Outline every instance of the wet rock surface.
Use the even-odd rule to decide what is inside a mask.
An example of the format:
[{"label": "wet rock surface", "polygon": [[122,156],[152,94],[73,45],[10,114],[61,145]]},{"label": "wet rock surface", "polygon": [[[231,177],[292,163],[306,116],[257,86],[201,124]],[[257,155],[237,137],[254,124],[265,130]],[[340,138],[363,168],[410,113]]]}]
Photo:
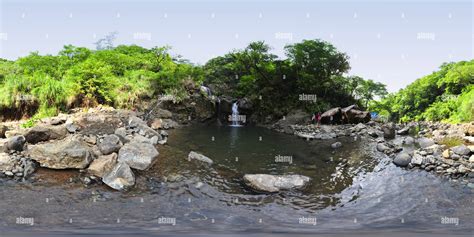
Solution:
[{"label": "wet rock surface", "polygon": [[119,162],[112,168],[113,169],[102,178],[103,182],[110,187],[116,190],[122,190],[126,189],[135,185],[135,176],[133,172],[129,166],[125,163],[121,162]]},{"label": "wet rock surface", "polygon": [[206,163],[211,164],[213,164],[213,160],[206,156],[205,156],[202,154],[192,151],[188,154],[188,161],[195,160]]},{"label": "wet rock surface", "polygon": [[278,192],[284,190],[303,188],[310,180],[310,178],[305,176],[299,175],[279,175],[257,174],[246,174],[243,178],[246,185],[252,189],[258,192]]}]

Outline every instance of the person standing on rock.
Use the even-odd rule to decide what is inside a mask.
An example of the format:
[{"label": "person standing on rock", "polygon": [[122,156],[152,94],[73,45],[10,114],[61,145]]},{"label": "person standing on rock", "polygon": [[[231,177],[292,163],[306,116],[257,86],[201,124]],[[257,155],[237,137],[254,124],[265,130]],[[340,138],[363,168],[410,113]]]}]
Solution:
[{"label": "person standing on rock", "polygon": [[318,129],[320,127],[321,119],[321,112],[318,112],[316,116],[317,124]]}]

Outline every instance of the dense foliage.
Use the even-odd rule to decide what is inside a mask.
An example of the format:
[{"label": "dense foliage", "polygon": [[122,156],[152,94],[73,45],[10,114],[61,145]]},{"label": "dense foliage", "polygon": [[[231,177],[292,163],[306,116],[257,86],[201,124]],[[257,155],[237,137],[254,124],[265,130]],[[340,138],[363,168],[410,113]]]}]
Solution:
[{"label": "dense foliage", "polygon": [[380,102],[373,102],[372,109],[381,111],[390,116],[392,120],[403,122],[417,120],[457,122],[470,121],[474,120],[474,60],[470,61],[463,61],[456,63],[447,63],[442,65],[439,70],[417,80],[397,93],[391,94]]},{"label": "dense foliage", "polygon": [[[10,110],[23,115],[49,116],[72,107],[84,107],[105,104],[117,107],[132,107],[142,100],[161,94],[171,94],[178,98],[183,98],[188,94],[184,86],[190,83],[197,85],[204,83],[211,86],[215,94],[248,99],[253,102],[255,110],[263,117],[268,115],[281,116],[295,108],[305,109],[312,112],[325,110],[335,106],[345,106],[356,103],[363,107],[376,96],[383,96],[386,92],[384,85],[357,77],[343,77],[350,68],[347,54],[338,51],[332,44],[318,40],[306,40],[285,47],[287,59],[281,59],[270,53],[270,47],[263,42],[253,42],[241,50],[235,50],[225,55],[211,59],[203,66],[196,66],[184,60],[171,56],[167,47],[157,47],[149,49],[134,45],[113,47],[112,42],[114,38],[113,34],[96,43],[97,50],[67,45],[56,55],[40,55],[36,52],[12,62],[4,60],[0,61],[0,111]],[[304,101],[299,99],[302,94],[318,96],[316,101]]]},{"label": "dense foliage", "polygon": [[[305,109],[309,112],[323,111],[335,106],[346,106],[356,103],[363,107],[376,96],[383,97],[386,93],[385,85],[358,77],[344,77],[343,74],[347,73],[350,68],[347,55],[339,51],[330,43],[319,40],[305,40],[299,43],[292,44],[285,47],[287,59],[281,59],[270,53],[270,47],[263,42],[253,42],[243,50],[236,50],[225,55],[211,59],[204,67],[205,77],[205,83],[209,85],[219,94],[229,94],[234,97],[247,97],[253,102],[260,116],[281,116],[296,108]],[[306,101],[300,99],[303,94],[316,96],[317,101]]]},{"label": "dense foliage", "polygon": [[147,49],[135,45],[129,46],[107,47],[103,49],[94,51],[86,48],[68,45],[55,56],[51,55],[42,56],[35,52],[14,62],[4,60],[0,62],[0,108],[24,114],[35,108],[32,112],[38,117],[50,116],[68,108],[83,106],[94,106],[98,104],[105,104],[117,107],[133,107],[142,99],[150,98],[155,95],[165,93],[174,95],[178,98],[185,93],[183,84],[189,79],[200,85],[202,78],[201,68],[182,62],[170,56],[167,47]]}]

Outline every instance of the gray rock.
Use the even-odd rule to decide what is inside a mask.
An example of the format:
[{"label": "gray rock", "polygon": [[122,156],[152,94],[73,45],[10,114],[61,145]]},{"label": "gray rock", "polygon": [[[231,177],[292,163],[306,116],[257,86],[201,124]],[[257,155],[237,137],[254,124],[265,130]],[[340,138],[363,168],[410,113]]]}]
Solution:
[{"label": "gray rock", "polygon": [[395,125],[392,123],[387,123],[382,126],[382,130],[384,134],[384,138],[388,139],[392,139],[395,138]]},{"label": "gray rock", "polygon": [[113,154],[101,156],[93,161],[92,162],[89,166],[87,170],[89,173],[94,175],[98,177],[102,177],[113,169],[117,163],[117,157],[118,157],[116,153],[111,153]]},{"label": "gray rock", "polygon": [[129,128],[134,129],[136,129],[140,135],[146,136],[146,137],[150,138],[154,136],[158,136],[159,140],[161,139],[161,135],[156,131],[148,126],[144,121],[137,117],[133,116],[132,116],[129,121]]},{"label": "gray rock", "polygon": [[155,111],[154,116],[159,118],[166,119],[170,118],[172,117],[172,113],[168,110],[162,109],[160,108]]},{"label": "gray rock", "polygon": [[354,126],[352,130],[355,132],[360,132],[362,130],[367,128],[367,126],[361,123],[359,123],[355,126]]},{"label": "gray rock", "polygon": [[342,147],[342,143],[340,142],[336,142],[332,144],[331,143],[331,148],[336,149]]},{"label": "gray rock", "polygon": [[76,125],[72,123],[68,123],[67,125],[66,123],[66,130],[70,133],[74,133],[78,131],[79,129],[80,128]]},{"label": "gray rock", "polygon": [[403,143],[407,145],[411,145],[414,144],[415,140],[413,137],[406,137],[403,142]]},{"label": "gray rock", "polygon": [[120,139],[117,135],[111,134],[113,135],[108,135],[104,137],[102,141],[98,144],[98,147],[102,154],[106,155],[110,154],[114,152],[118,152],[122,146],[123,145]]},{"label": "gray rock", "polygon": [[0,171],[4,172],[7,171],[12,170],[15,165],[16,162],[14,158],[7,154],[2,152],[0,152]]},{"label": "gray rock", "polygon": [[470,150],[467,146],[463,145],[458,145],[460,146],[452,147],[451,149],[454,153],[462,156],[467,155],[469,155],[471,151]]},{"label": "gray rock", "polygon": [[92,161],[93,157],[89,148],[84,142],[80,141],[74,137],[70,137],[63,140],[51,141],[51,142],[29,146],[27,153],[31,159],[35,160],[43,167],[55,169],[69,169],[67,168],[83,169],[87,167],[91,161]]},{"label": "gray rock", "polygon": [[162,122],[162,128],[165,129],[172,129],[178,127],[179,125],[178,123],[170,119],[163,119]]},{"label": "gray rock", "polygon": [[22,135],[17,135],[12,137],[11,137],[7,140],[6,147],[8,150],[23,151],[26,140],[24,136]]},{"label": "gray rock", "polygon": [[464,166],[465,165],[460,165],[458,168],[457,172],[461,174],[464,174],[470,172],[470,169]]},{"label": "gray rock", "polygon": [[408,126],[406,127],[404,127],[404,128],[397,131],[397,134],[400,135],[407,135],[409,133],[410,127]]},{"label": "gray rock", "polygon": [[458,160],[462,157],[460,155],[456,154],[452,154],[450,157],[450,159],[454,160]]},{"label": "gray rock", "polygon": [[158,144],[159,139],[158,136],[153,136],[150,140],[151,144],[155,145]]},{"label": "gray rock", "polygon": [[383,143],[378,143],[376,147],[377,151],[382,152],[388,151],[390,148]]},{"label": "gray rock", "polygon": [[419,166],[423,164],[424,157],[419,154],[414,154],[411,160],[411,163],[415,165],[418,165]]},{"label": "gray rock", "polygon": [[189,161],[193,160],[197,160],[203,162],[211,164],[213,164],[213,163],[212,159],[209,158],[199,153],[192,151],[188,154],[188,159]]},{"label": "gray rock", "polygon": [[310,180],[310,178],[305,176],[299,175],[279,175],[257,174],[246,174],[243,178],[246,185],[252,189],[259,192],[278,192],[284,190],[303,188]]},{"label": "gray rock", "polygon": [[393,161],[395,165],[402,167],[406,167],[411,161],[411,157],[409,153],[404,152],[399,154],[398,154]]},{"label": "gray rock", "polygon": [[36,168],[37,165],[33,161],[29,160],[25,160],[23,172],[23,175],[25,178],[29,176],[33,173],[35,172]]},{"label": "gray rock", "polygon": [[127,132],[126,128],[122,127],[118,128],[117,128],[114,133],[115,134],[121,137],[122,138],[126,138],[127,136]]},{"label": "gray rock", "polygon": [[103,177],[102,181],[107,185],[112,188],[116,190],[123,190],[129,187],[132,187],[135,183],[135,176],[133,172],[130,168],[126,163],[118,162],[110,172],[103,176]]},{"label": "gray rock", "polygon": [[34,127],[28,131],[25,135],[26,141],[31,144],[35,144],[41,142],[51,140],[62,139],[66,137],[67,133],[65,126],[58,126],[48,125],[46,126],[38,126]]},{"label": "gray rock", "polygon": [[126,163],[132,168],[140,170],[144,170],[150,167],[155,159],[158,157],[159,153],[153,145],[148,143],[142,143],[134,141],[124,145],[120,150],[118,156],[118,161]]},{"label": "gray rock", "polygon": [[84,137],[84,141],[89,144],[94,145],[98,144],[97,143],[97,138],[96,136],[91,134],[92,135],[86,136]]},{"label": "gray rock", "polygon": [[423,137],[417,140],[418,143],[421,148],[426,148],[431,146],[435,144],[435,143],[432,139]]}]

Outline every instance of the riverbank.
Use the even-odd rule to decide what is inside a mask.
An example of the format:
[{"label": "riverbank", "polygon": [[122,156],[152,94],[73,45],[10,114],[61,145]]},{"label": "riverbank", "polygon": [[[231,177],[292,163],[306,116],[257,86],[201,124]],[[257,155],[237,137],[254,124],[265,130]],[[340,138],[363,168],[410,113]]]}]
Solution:
[{"label": "riverbank", "polygon": [[292,134],[304,140],[327,140],[331,139],[335,141],[332,145],[335,148],[339,147],[344,144],[336,141],[342,137],[351,137],[356,140],[362,137],[373,143],[378,152],[382,153],[390,157],[395,165],[409,169],[419,169],[439,175],[448,177],[452,179],[459,179],[471,188],[474,188],[474,122],[461,124],[456,124],[421,122],[414,122],[406,124],[380,123],[373,121],[366,123],[337,125],[293,124],[283,123],[279,122],[266,127],[282,133]]},{"label": "riverbank", "polygon": [[[116,190],[124,190],[135,185],[135,172],[148,169],[159,156],[158,147],[166,144],[168,135],[166,131],[179,125],[166,116],[156,117],[148,123],[141,118],[145,114],[126,110],[119,110],[109,107],[98,107],[74,111],[70,114],[61,114],[57,116],[40,120],[32,128],[22,128],[23,121],[10,122],[0,125],[2,132],[0,142],[0,176],[20,181],[27,179],[39,167],[55,170],[78,170],[82,175],[80,176],[83,183],[87,185],[97,182],[103,183]],[[161,114],[168,115],[168,111],[160,110]]]}]

